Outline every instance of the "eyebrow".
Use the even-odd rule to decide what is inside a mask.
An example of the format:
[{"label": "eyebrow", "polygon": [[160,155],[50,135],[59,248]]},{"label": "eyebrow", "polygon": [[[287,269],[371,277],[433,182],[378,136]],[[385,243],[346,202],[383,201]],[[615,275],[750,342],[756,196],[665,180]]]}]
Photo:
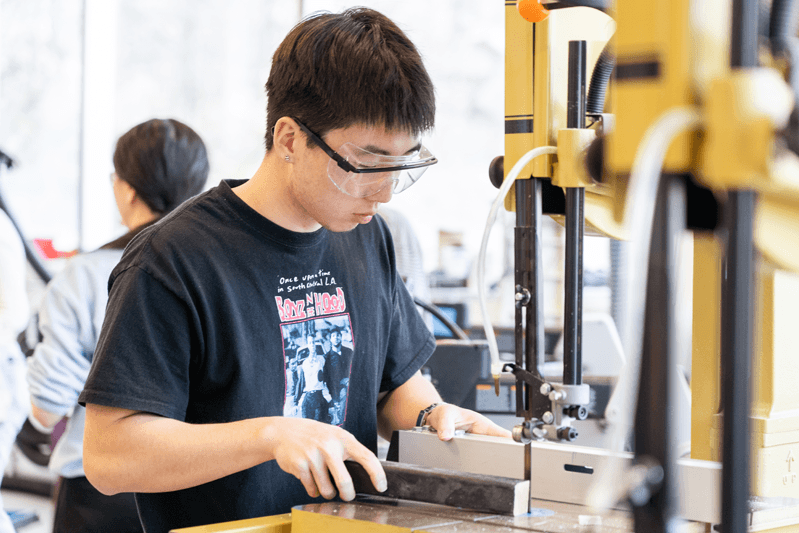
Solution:
[{"label": "eyebrow", "polygon": [[[366,145],[368,146],[362,147],[362,149],[378,155],[392,156],[391,153],[383,149],[373,145]],[[417,144],[406,152],[405,155],[408,155],[421,149],[423,143],[419,142]]]}]

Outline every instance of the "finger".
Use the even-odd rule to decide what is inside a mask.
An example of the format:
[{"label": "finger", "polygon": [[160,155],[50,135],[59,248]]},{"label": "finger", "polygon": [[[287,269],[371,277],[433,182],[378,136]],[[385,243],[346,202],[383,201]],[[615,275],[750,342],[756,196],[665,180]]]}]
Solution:
[{"label": "finger", "polygon": [[440,440],[445,441],[451,440],[454,435],[456,424],[459,420],[463,418],[460,413],[460,408],[447,404],[435,409],[440,411],[435,418],[435,425],[431,419],[431,425],[437,430]]},{"label": "finger", "polygon": [[347,458],[355,461],[362,465],[369,475],[373,485],[379,492],[383,492],[387,490],[387,481],[385,472],[380,462],[377,458],[374,453],[353,438],[351,443],[347,443]]},{"label": "finger", "polygon": [[476,424],[472,426],[470,432],[484,435],[508,438],[512,438],[512,432],[488,420],[484,423]]},{"label": "finger", "polygon": [[337,458],[332,458],[328,463],[328,468],[338,490],[338,493],[341,499],[345,501],[352,501],[355,497],[355,491],[352,479],[347,470],[341,457]]},{"label": "finger", "polygon": [[315,484],[318,489],[320,495],[326,499],[333,499],[336,495],[336,489],[330,479],[327,462],[319,455],[316,460],[311,461],[310,470],[314,480]]},{"label": "finger", "polygon": [[508,438],[512,438],[512,433],[508,430],[498,425],[486,417],[478,413],[466,410],[463,412],[468,416],[455,425],[457,429],[463,429],[470,433]]},{"label": "finger", "polygon": [[297,477],[303,485],[307,493],[310,497],[315,498],[319,496],[319,493],[314,479],[306,463],[306,465],[299,465],[297,469],[294,473],[295,477]]}]

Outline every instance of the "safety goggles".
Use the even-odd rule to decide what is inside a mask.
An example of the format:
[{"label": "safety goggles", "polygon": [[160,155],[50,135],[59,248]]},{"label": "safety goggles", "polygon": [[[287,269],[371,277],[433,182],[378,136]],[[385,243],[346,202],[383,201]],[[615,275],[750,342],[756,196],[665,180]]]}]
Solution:
[{"label": "safety goggles", "polygon": [[331,158],[328,164],[328,176],[337,188],[348,195],[361,198],[371,196],[392,185],[394,193],[402,192],[418,180],[430,165],[437,163],[437,158],[426,148],[422,146],[411,154],[400,156],[392,156],[372,153],[351,143],[346,143],[340,147],[338,151],[334,150],[296,118],[292,118],[306,135]]}]

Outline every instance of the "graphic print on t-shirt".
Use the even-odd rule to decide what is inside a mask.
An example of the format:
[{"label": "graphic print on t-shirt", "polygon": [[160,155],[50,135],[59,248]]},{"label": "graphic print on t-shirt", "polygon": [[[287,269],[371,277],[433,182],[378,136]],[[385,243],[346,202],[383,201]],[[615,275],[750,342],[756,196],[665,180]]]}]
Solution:
[{"label": "graphic print on t-shirt", "polygon": [[307,418],[340,426],[345,420],[350,372],[353,355],[353,334],[349,314],[345,314],[346,304],[343,290],[339,287],[333,292],[305,292],[301,290],[334,283],[333,277],[304,276],[302,280],[282,278],[278,292],[288,294],[275,297],[281,323],[286,387],[283,416]]},{"label": "graphic print on t-shirt", "polygon": [[281,326],[283,338],[286,384],[286,391],[283,416],[307,418],[340,426],[344,421],[346,410],[350,372],[353,354],[352,345],[352,332],[349,316],[345,314],[333,317],[314,319]]}]

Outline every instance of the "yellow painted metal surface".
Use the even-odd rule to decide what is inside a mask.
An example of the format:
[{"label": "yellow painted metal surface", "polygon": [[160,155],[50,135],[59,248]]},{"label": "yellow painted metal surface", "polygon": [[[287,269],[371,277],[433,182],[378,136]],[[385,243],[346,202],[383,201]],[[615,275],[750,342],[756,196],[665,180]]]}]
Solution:
[{"label": "yellow painted metal surface", "polygon": [[[553,165],[552,185],[564,188],[583,188],[585,192],[584,212],[585,218],[585,234],[590,235],[599,235],[624,240],[628,238],[628,231],[614,216],[614,207],[613,190],[609,185],[594,182],[588,174],[585,164],[585,153],[589,145],[597,137],[594,129],[578,129],[564,128],[557,131],[558,160]],[[561,216],[551,217],[563,225],[566,219]]]},{"label": "yellow painted metal surface", "polygon": [[402,517],[399,521],[390,514],[391,509],[387,508],[383,511],[369,507],[361,507],[352,504],[348,505],[343,504],[338,507],[331,504],[320,504],[320,506],[296,508],[292,511],[294,529],[292,533],[316,533],[320,532],[333,533],[409,533],[418,529],[419,523],[407,517]]},{"label": "yellow painted metal surface", "polygon": [[292,529],[292,521],[291,514],[278,515],[248,519],[194,527],[175,529],[170,533],[291,533]]},{"label": "yellow painted metal surface", "polygon": [[[504,161],[505,177],[516,162],[526,153],[535,147],[533,136],[534,121],[533,98],[534,93],[533,80],[535,26],[521,17],[517,11],[516,2],[505,2],[505,111],[506,131],[514,131],[504,135],[505,148]],[[510,211],[515,211],[515,193],[513,187],[505,200],[505,208]],[[533,171],[532,163],[527,165],[519,178],[529,179]]]},{"label": "yellow painted metal surface", "polygon": [[[755,240],[758,249],[766,260],[777,267],[799,273],[799,197],[786,194],[761,194],[756,209],[754,226]],[[793,176],[799,180],[799,168]]]},{"label": "yellow painted metal surface", "polygon": [[776,70],[763,68],[729,71],[726,76],[711,83],[705,103],[706,127],[701,161],[702,181],[712,188],[747,188],[764,190],[770,187],[767,182],[772,174],[776,135],[775,130],[784,127],[793,105],[793,97],[789,87]]},{"label": "yellow painted metal surface", "polygon": [[711,431],[713,424],[713,417],[719,412],[720,398],[720,312],[721,290],[721,245],[712,234],[695,234],[694,239],[692,348],[691,389],[691,457],[695,459],[708,460],[717,460],[715,450],[711,440]]},{"label": "yellow painted metal surface", "polygon": [[592,187],[593,183],[587,172],[585,165],[585,152],[592,141],[596,138],[595,130],[570,128],[558,130],[557,137],[558,159],[552,179],[552,184],[561,187],[581,188]]},{"label": "yellow painted metal surface", "polygon": [[[724,76],[729,70],[729,55],[731,4],[728,0],[675,0],[667,2],[617,2],[615,15],[618,28],[612,42],[617,61],[611,110],[616,117],[616,129],[608,138],[606,153],[607,181],[612,185],[616,201],[614,215],[620,221],[624,213],[627,183],[636,153],[645,132],[667,109],[687,105],[702,105],[706,100],[706,92],[712,81]],[[664,164],[664,171],[671,173],[696,172],[700,133],[687,131],[671,143]],[[727,159],[734,159],[728,152]]]},{"label": "yellow painted metal surface", "polygon": [[[618,2],[615,15],[618,26],[613,42],[617,60],[617,75],[624,67],[650,65],[650,69],[657,69],[657,75],[635,77],[617,78],[614,85],[615,95],[613,111],[616,116],[617,129],[609,139],[608,164],[619,176],[628,174],[632,166],[636,149],[648,127],[668,108],[696,103],[691,74],[692,42],[690,0],[672,0],[668,2]],[[666,158],[665,169],[670,172],[687,171],[693,162],[694,134],[685,134],[672,143]]]},{"label": "yellow painted metal surface", "polygon": [[[752,495],[763,498],[799,498],[799,410],[799,366],[797,360],[799,341],[799,275],[770,268],[761,263],[757,276],[755,332],[752,387],[751,448],[752,474]],[[721,457],[723,414],[717,414],[712,417],[711,437],[713,459],[717,460]]]},{"label": "yellow painted metal surface", "polygon": [[[556,146],[558,131],[566,127],[567,86],[568,82],[568,40],[587,40],[589,75],[602,49],[616,28],[612,18],[597,10],[586,8],[571,8],[552,11],[545,21],[534,24],[526,21],[518,13],[515,1],[506,2],[505,104],[506,123],[504,168],[506,176],[517,161],[531,149],[541,146]],[[551,178],[556,157],[546,154],[531,162],[520,175],[521,180],[532,177]],[[533,119],[533,132],[511,132],[506,126],[520,126],[523,119]],[[512,188],[505,200],[505,209],[515,212],[515,192]]]},{"label": "yellow painted metal surface", "polygon": [[781,271],[773,271],[763,268],[759,273],[759,301],[756,334],[754,371],[753,414],[755,422],[753,430],[765,433],[778,433],[799,430],[799,366],[797,359],[799,349],[799,275]]}]

